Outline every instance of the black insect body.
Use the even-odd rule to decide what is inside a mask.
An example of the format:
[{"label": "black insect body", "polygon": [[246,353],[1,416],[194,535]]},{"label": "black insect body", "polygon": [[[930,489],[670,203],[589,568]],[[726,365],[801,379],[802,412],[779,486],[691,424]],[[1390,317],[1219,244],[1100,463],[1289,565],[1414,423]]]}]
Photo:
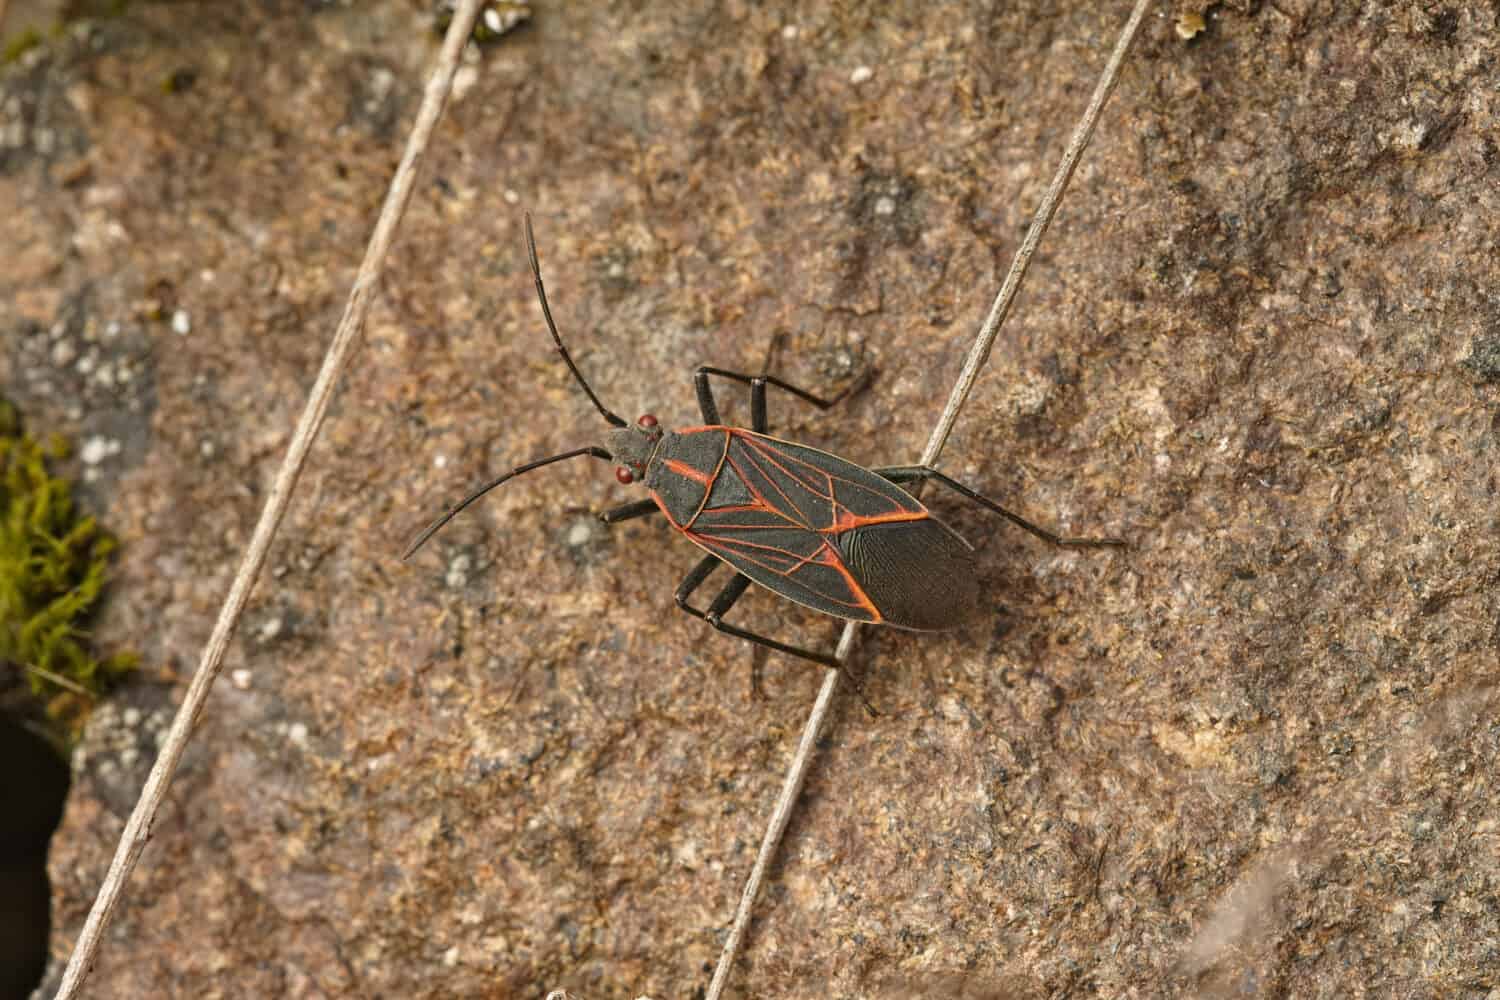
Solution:
[{"label": "black insect body", "polygon": [[[721,631],[781,652],[837,668],[836,658],[738,628],[722,619],[753,582],[797,603],[838,618],[918,630],[958,628],[977,614],[981,605],[974,549],[898,484],[932,480],[993,511],[1052,545],[1081,547],[1120,546],[1124,542],[1109,538],[1064,538],[1031,523],[926,465],[866,468],[828,453],[767,435],[766,388],[772,385],[822,409],[834,404],[769,375],[754,376],[703,366],[693,375],[704,426],[665,432],[650,413],[631,425],[601,404],[560,339],[546,300],[528,215],[525,224],[529,257],[542,310],[557,351],[595,407],[612,426],[606,447],[590,446],[537,460],[499,476],[456,505],[418,536],[402,557],[406,558],[455,515],[487,491],[516,476],[565,459],[587,456],[615,462],[620,483],[642,482],[651,496],[602,513],[607,524],[660,513],[680,532],[708,553],[686,576],[675,594],[678,606]],[[750,385],[752,429],[722,425],[710,381],[714,376]],[[692,605],[691,596],[723,562],[736,573],[705,610]]]},{"label": "black insect body", "polygon": [[[705,577],[721,559],[751,581],[803,605],[839,618],[925,630],[950,628],[969,620],[979,608],[973,549],[888,477],[827,453],[751,431],[716,424],[665,433],[650,420],[646,425],[611,432],[612,454],[652,493],[652,501],[674,527],[712,555],[703,561]],[[700,369],[699,378],[721,373]]]}]

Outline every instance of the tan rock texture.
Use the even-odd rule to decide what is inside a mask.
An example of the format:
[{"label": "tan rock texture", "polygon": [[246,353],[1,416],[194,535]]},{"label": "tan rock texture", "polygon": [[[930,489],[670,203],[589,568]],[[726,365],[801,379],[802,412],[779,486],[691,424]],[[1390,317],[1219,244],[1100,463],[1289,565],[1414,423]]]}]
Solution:
[{"label": "tan rock texture", "polygon": [[[1057,552],[935,492],[932,503],[977,545],[992,612],[984,626],[945,636],[867,630],[861,660],[876,719],[842,696],[733,980],[734,997],[1075,996],[1493,997],[1500,986],[1500,832],[1497,825],[1497,402],[1500,398],[1500,53],[1494,4],[1248,2],[1159,7],[1148,23],[1009,324],[941,462],[947,472],[1049,525],[1128,537],[1128,552]],[[589,513],[634,497],[600,463],[568,463],[507,485],[402,565],[395,556],[416,528],[476,483],[518,461],[601,440],[603,427],[548,346],[525,263],[519,213],[531,208],[557,320],[602,397],[623,413],[693,424],[692,365],[774,371],[819,393],[870,382],[828,415],[772,395],[777,431],[867,463],[914,461],[1127,12],[1126,4],[940,3],[537,4],[532,21],[472,58],[436,140],[369,324],[214,695],[90,981],[90,997],[542,997],[696,997],[704,987],[821,671],[772,655],[753,694],[751,650],[674,611],[671,593],[698,552],[658,521],[602,529]],[[406,1],[140,4],[69,31],[0,72],[0,385],[39,426],[98,441],[87,469],[94,502],[125,542],[101,641],[139,648],[149,667],[95,727],[52,856],[59,964],[79,930],[167,714],[198,657],[343,302],[436,49],[427,4]],[[746,625],[829,646],[837,626],[756,593],[735,612]],[[1174,27],[1184,10],[1206,16],[1191,42]]]}]

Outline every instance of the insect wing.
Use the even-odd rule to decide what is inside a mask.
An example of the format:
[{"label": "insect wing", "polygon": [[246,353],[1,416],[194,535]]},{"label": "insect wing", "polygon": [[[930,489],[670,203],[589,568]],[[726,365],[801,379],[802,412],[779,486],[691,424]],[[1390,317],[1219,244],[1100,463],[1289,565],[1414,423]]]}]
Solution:
[{"label": "insect wing", "polygon": [[819,533],[807,530],[777,512],[758,505],[704,510],[685,533],[696,544],[721,558],[756,583],[795,602],[833,616],[865,622],[881,621],[878,612],[844,565],[836,548]]},{"label": "insect wing", "polygon": [[837,617],[864,622],[881,622],[883,615],[846,563],[841,536],[853,529],[869,525],[926,519],[926,509],[902,490],[868,470],[822,451],[737,429],[732,431],[727,453],[704,506],[684,531],[696,544],[717,555],[757,583],[800,604]]},{"label": "insect wing", "polygon": [[736,472],[751,494],[763,504],[786,515],[792,522],[812,531],[837,533],[868,524],[921,519],[929,515],[925,507],[904,490],[873,472],[837,456],[802,445],[741,430],[733,430],[729,444],[726,467]]}]

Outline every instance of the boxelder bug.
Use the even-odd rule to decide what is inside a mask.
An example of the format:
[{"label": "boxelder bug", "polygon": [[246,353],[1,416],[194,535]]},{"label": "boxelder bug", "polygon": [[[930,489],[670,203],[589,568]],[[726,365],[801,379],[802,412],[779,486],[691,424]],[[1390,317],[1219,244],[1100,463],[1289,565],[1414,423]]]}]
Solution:
[{"label": "boxelder bug", "polygon": [[[1053,545],[1080,547],[1123,546],[1117,538],[1064,538],[1033,524],[930,467],[917,465],[868,469],[828,453],[767,435],[766,388],[772,385],[822,409],[834,404],[769,375],[752,376],[701,365],[693,377],[704,425],[666,432],[651,413],[631,425],[604,406],[582,375],[559,336],[547,302],[528,213],[524,225],[530,264],[543,314],[558,353],[593,405],[611,426],[607,445],[579,448],[516,467],[479,488],[424,530],[401,556],[406,559],[451,518],[488,491],[521,474],[566,459],[587,456],[617,463],[616,477],[621,484],[643,483],[652,496],[601,513],[608,524],[662,512],[674,528],[708,553],[686,576],[675,593],[677,606],[721,631],[770,649],[839,668],[834,656],[795,646],[725,623],[724,617],[753,581],[794,602],[838,618],[916,630],[941,630],[961,626],[979,610],[979,579],[972,547],[898,484],[934,480]],[[709,378],[724,378],[750,386],[751,430],[721,424]],[[727,563],[737,572],[704,611],[689,602],[692,595],[721,563]]]}]

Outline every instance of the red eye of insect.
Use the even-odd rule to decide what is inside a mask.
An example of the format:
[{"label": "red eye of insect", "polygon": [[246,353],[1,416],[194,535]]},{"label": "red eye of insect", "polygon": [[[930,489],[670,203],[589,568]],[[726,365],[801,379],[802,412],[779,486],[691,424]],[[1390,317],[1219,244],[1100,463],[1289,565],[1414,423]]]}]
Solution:
[{"label": "red eye of insect", "polygon": [[631,469],[624,466],[616,467],[615,474],[617,481],[623,485],[629,485],[633,483],[635,479],[635,475]]},{"label": "red eye of insect", "polygon": [[638,424],[644,428],[655,428],[658,424],[658,420],[656,416],[648,413],[643,415],[638,418]]}]

